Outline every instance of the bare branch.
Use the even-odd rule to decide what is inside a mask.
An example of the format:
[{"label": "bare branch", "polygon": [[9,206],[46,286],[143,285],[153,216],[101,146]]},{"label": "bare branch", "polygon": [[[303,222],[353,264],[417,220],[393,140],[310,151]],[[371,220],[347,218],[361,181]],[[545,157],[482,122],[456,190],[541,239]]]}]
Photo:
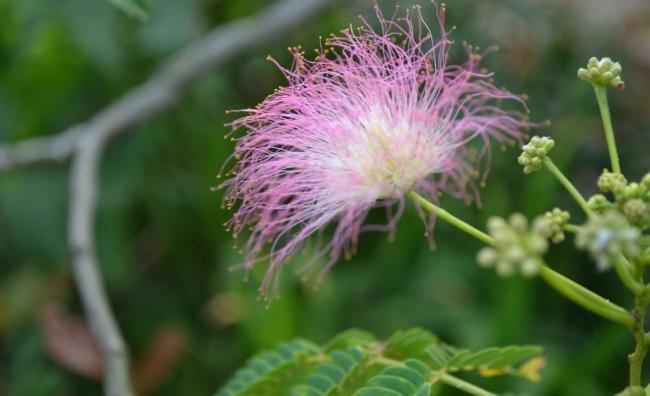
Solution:
[{"label": "bare branch", "polygon": [[250,17],[218,27],[203,38],[174,55],[146,82],[134,88],[93,117],[88,124],[79,125],[53,136],[28,140],[0,148],[0,173],[13,168],[45,162],[63,162],[72,156],[81,134],[96,133],[98,139],[107,140],[134,125],[145,120],[171,106],[179,99],[182,91],[191,82],[212,68],[230,60],[236,55],[276,39],[316,15],[327,7],[340,0],[284,0],[256,17]]},{"label": "bare branch", "polygon": [[73,271],[82,302],[93,334],[101,348],[104,360],[104,382],[105,394],[109,396],[132,396],[129,372],[128,352],[117,323],[111,310],[95,251],[94,240],[94,225],[97,197],[99,190],[97,182],[100,163],[100,147],[84,139],[72,161],[70,180],[70,197],[68,233]]},{"label": "bare branch", "polygon": [[76,142],[83,132],[83,128],[79,127],[73,127],[57,135],[39,138],[28,139],[28,140],[8,146],[0,147],[0,172],[2,172],[18,167],[46,162],[62,162],[68,159],[72,155]]},{"label": "bare branch", "polygon": [[256,17],[247,18],[217,28],[205,37],[173,56],[147,81],[131,90],[85,123],[73,127],[55,136],[33,139],[0,148],[0,172],[23,166],[45,162],[61,162],[71,158],[68,237],[74,275],[90,326],[103,354],[105,371],[104,380],[105,394],[111,396],[128,396],[133,395],[129,378],[129,362],[127,348],[109,304],[96,253],[94,240],[95,214],[99,192],[99,175],[103,152],[110,141],[133,126],[172,106],[180,97],[183,90],[193,81],[212,68],[229,60],[243,52],[272,40],[316,15],[337,0],[284,0]]}]

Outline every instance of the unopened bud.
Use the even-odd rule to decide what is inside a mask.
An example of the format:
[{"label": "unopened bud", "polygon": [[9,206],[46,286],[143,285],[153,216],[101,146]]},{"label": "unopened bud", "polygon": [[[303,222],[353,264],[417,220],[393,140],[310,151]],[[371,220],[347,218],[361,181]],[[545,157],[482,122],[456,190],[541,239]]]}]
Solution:
[{"label": "unopened bud", "polygon": [[628,257],[636,257],[639,253],[639,248],[637,245],[637,241],[641,234],[639,230],[631,225],[626,218],[622,214],[615,210],[609,210],[601,215],[595,216],[588,221],[580,230],[576,236],[575,242],[577,247],[588,251],[596,261],[599,269],[603,270],[609,268],[613,259],[618,255],[622,254]]},{"label": "unopened bud", "polygon": [[535,171],[540,171],[543,165],[543,161],[555,144],[554,140],[548,137],[533,136],[527,144],[522,147],[522,152],[518,159],[518,163],[524,167],[523,169],[524,173],[529,174]]},{"label": "unopened bud", "polygon": [[486,248],[481,249],[477,255],[477,261],[479,265],[485,268],[489,268],[493,266],[497,261],[499,256],[498,252],[494,249],[489,247],[484,247]]},{"label": "unopened bud", "polygon": [[611,209],[614,205],[613,203],[609,202],[605,196],[601,194],[596,194],[589,198],[587,205],[589,209],[595,212],[602,212],[606,210]]},{"label": "unopened bud", "polygon": [[630,222],[635,225],[642,227],[647,224],[650,216],[648,205],[645,202],[638,198],[634,198],[627,201],[623,206],[623,211]]},{"label": "unopened bud", "polygon": [[570,213],[555,207],[553,210],[545,213],[541,220],[541,230],[552,242],[557,243],[564,241],[565,237],[563,230],[570,219]]},{"label": "unopened bud", "polygon": [[541,257],[548,249],[548,242],[544,233],[543,218],[537,218],[531,225],[523,214],[515,213],[509,217],[507,221],[501,218],[493,217],[488,220],[488,231],[494,242],[494,246],[481,249],[477,255],[478,264],[485,268],[494,268],[500,276],[510,276],[518,272],[525,276],[535,276],[543,264]]},{"label": "unopened bud", "polygon": [[623,195],[627,186],[627,180],[625,176],[619,173],[613,173],[605,169],[601,175],[598,180],[598,187],[604,192],[612,192],[617,199]]},{"label": "unopened bud", "polygon": [[589,60],[585,68],[578,69],[577,74],[579,78],[595,85],[618,88],[620,89],[624,88],[624,83],[621,78],[622,66],[617,62],[613,62],[610,58],[606,57],[599,60],[593,56]]}]

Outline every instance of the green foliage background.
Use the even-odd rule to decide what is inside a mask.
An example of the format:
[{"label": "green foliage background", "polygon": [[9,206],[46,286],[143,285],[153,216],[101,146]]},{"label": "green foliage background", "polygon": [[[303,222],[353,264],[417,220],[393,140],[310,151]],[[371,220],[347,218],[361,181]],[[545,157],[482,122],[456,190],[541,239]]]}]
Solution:
[{"label": "green foliage background", "polygon": [[[244,284],[241,273],[228,271],[240,258],[222,224],[230,214],[219,206],[221,194],[209,192],[219,168],[233,147],[223,136],[232,117],[223,111],[252,106],[284,81],[264,56],[269,53],[287,65],[289,45],[317,46],[317,38],[356,22],[356,14],[372,15],[371,0],[360,0],[324,14],[294,34],[276,38],[275,45],[243,55],[195,84],[176,108],[152,119],[110,147],[103,166],[98,225],[98,248],[112,303],[134,357],[145,355],[152,336],[165,326],[181,328],[187,342],[179,361],[154,391],[158,395],[211,394],[254,352],[298,336],[321,343],[347,327],[366,328],[384,339],[395,330],[416,326],[427,328],[449,343],[475,349],[504,344],[544,344],[549,362],[540,385],[514,379],[489,379],[489,389],[547,395],[604,395],[623,388],[626,380],[626,355],[633,347],[625,330],[601,321],[560,298],[537,280],[505,279],[478,268],[473,259],[479,244],[442,223],[436,228],[437,251],[430,252],[414,209],[407,211],[392,242],[383,234],[362,235],[358,256],[338,263],[318,291],[287,269],[280,299],[269,309],[256,300],[260,273]],[[532,120],[552,119],[553,125],[544,132],[553,136],[558,144],[553,156],[586,194],[594,192],[596,177],[608,162],[592,90],[574,76],[589,56],[610,56],[623,63],[627,91],[613,93],[610,100],[622,153],[622,166],[635,178],[649,170],[650,112],[650,3],[632,0],[512,1],[450,0],[448,24],[459,26],[453,38],[485,47],[496,43],[502,49],[486,61],[499,83],[529,95]],[[86,119],[153,72],[162,59],[216,25],[257,12],[272,2],[260,0],[154,0],[146,22],[129,17],[104,0],[63,0],[55,2],[0,0],[0,140],[5,143],[54,133]],[[39,312],[44,303],[55,299],[73,312],[82,311],[72,285],[65,237],[68,187],[66,166],[48,165],[0,174],[0,395],[89,395],[101,392],[98,383],[67,372],[48,356]],[[504,215],[517,210],[533,216],[555,205],[577,209],[557,183],[542,173],[525,177],[516,163],[517,149],[494,150],[492,174],[482,195],[484,211],[444,198],[443,205],[474,224],[482,225],[490,214]],[[574,253],[570,243],[553,249],[549,261],[554,267],[627,307],[630,303],[611,273],[598,273],[583,255]],[[381,7],[416,3],[382,0]],[[432,7],[422,6],[433,22]],[[460,60],[463,52],[457,49],[453,57]]]}]

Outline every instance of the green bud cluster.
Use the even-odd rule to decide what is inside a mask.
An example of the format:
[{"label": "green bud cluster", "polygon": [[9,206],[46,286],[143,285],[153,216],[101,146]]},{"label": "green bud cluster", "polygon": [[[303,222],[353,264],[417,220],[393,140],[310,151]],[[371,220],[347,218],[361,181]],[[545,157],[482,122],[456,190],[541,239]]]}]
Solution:
[{"label": "green bud cluster", "polygon": [[600,194],[596,194],[589,198],[587,202],[588,208],[594,212],[599,213],[605,212],[607,210],[611,209],[615,207],[615,205],[607,199],[604,195]]},{"label": "green bud cluster", "polygon": [[596,195],[590,199],[589,204],[594,209],[599,208],[601,212],[609,208],[616,207],[625,215],[630,223],[644,230],[650,226],[650,173],[645,175],[639,183],[635,182],[628,182],[624,176],[616,173],[612,173],[605,169],[598,180],[598,186],[604,192],[612,193],[615,203],[610,203],[603,195]]},{"label": "green bud cluster", "polygon": [[647,396],[648,394],[645,389],[641,386],[631,386],[626,388],[622,391],[616,394],[615,396]]},{"label": "green bud cluster", "polygon": [[545,233],[548,238],[550,238],[553,243],[559,243],[565,240],[564,228],[571,218],[569,212],[562,210],[558,208],[554,208],[553,210],[545,213],[541,219],[541,226],[545,228]]},{"label": "green bud cluster", "polygon": [[604,168],[603,172],[599,178],[597,183],[600,190],[604,192],[609,192],[613,193],[616,198],[620,197],[626,189],[628,182],[625,176],[619,173],[614,173]]},{"label": "green bud cluster", "polygon": [[626,217],[618,211],[614,210],[609,210],[602,214],[593,217],[582,227],[576,236],[576,246],[581,249],[587,250],[592,256],[601,270],[611,267],[612,260],[617,256],[622,254],[628,257],[636,257],[639,253],[639,249],[637,241],[641,235],[640,231],[629,223]]},{"label": "green bud cluster", "polygon": [[477,258],[479,265],[486,268],[494,268],[498,274],[505,277],[513,275],[518,272],[527,277],[535,276],[543,264],[541,257],[548,249],[548,243],[545,235],[547,231],[541,218],[537,218],[530,227],[526,218],[521,214],[515,213],[509,217],[508,221],[502,218],[496,217],[489,218],[487,226],[488,232],[495,242],[494,247],[486,247],[479,251]]},{"label": "green bud cluster", "polygon": [[543,165],[543,161],[555,144],[554,140],[548,137],[533,136],[529,142],[522,147],[522,152],[518,159],[519,164],[523,166],[523,170],[525,174],[529,174],[535,171],[541,170]]},{"label": "green bud cluster", "polygon": [[617,88],[624,88],[624,83],[621,78],[622,66],[617,62],[613,62],[610,58],[606,57],[599,60],[593,57],[588,60],[586,68],[580,68],[577,72],[578,77],[583,80],[591,83],[595,85],[605,86],[605,87],[609,86]]}]

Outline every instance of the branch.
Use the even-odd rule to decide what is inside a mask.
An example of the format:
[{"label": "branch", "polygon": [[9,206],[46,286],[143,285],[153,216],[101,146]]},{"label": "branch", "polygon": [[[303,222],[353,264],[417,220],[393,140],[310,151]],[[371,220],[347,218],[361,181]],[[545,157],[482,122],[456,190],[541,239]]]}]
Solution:
[{"label": "branch", "polygon": [[132,89],[116,101],[94,116],[87,125],[81,124],[53,136],[31,139],[0,148],[0,173],[13,168],[46,162],[61,162],[73,157],[80,135],[93,134],[96,139],[106,140],[168,108],[176,102],[188,84],[212,68],[230,60],[241,53],[276,39],[340,0],[284,0],[256,17],[245,18],[216,28],[203,38],[183,49],[174,55],[146,82]]},{"label": "branch", "polygon": [[72,155],[75,144],[83,132],[83,128],[79,127],[72,127],[65,131],[53,136],[34,138],[8,146],[0,147],[0,172],[4,172],[14,168],[46,162],[62,162],[68,159]]},{"label": "branch", "polygon": [[100,187],[98,182],[103,152],[110,141],[133,126],[157,114],[175,104],[190,83],[214,67],[230,60],[238,54],[277,38],[314,16],[338,0],[284,0],[256,17],[247,18],[216,28],[205,37],[177,53],[144,83],[134,88],[85,123],[70,128],[54,136],[33,139],[0,148],[0,172],[23,166],[45,162],[60,162],[71,159],[68,237],[74,276],[94,336],[101,348],[104,360],[104,393],[109,396],[128,396],[133,395],[129,378],[129,364],[127,348],[109,304],[96,253],[94,240],[95,214]]}]

